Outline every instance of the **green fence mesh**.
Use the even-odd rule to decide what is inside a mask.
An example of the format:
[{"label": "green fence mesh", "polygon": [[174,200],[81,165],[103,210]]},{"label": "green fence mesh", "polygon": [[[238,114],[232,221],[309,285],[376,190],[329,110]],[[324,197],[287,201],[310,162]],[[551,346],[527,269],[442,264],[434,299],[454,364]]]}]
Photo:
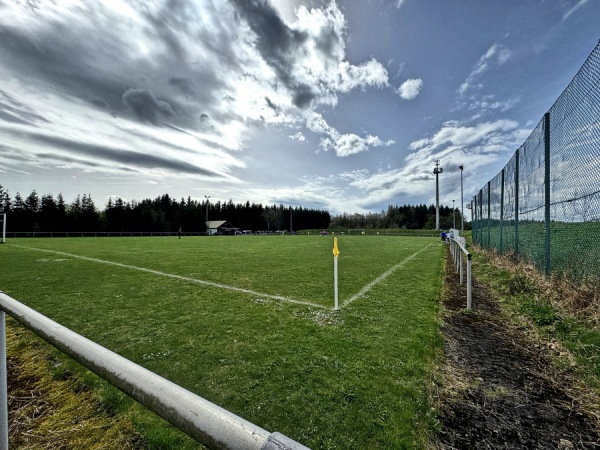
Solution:
[{"label": "green fence mesh", "polygon": [[548,274],[552,271],[562,272],[573,278],[598,277],[600,272],[600,41],[575,77],[500,173],[486,184],[473,199],[473,239],[479,245],[517,256],[533,263]]}]

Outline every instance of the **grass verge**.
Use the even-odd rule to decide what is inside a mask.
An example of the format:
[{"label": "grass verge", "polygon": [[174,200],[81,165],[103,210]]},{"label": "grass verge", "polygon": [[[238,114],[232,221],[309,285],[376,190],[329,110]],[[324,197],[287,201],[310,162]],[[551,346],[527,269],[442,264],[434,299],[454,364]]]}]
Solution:
[{"label": "grass verge", "polygon": [[511,318],[520,325],[532,331],[545,342],[552,354],[556,355],[555,362],[559,367],[570,370],[577,380],[579,392],[575,395],[593,415],[600,418],[600,296],[596,283],[584,282],[574,283],[563,277],[557,275],[547,278],[532,265],[521,262],[515,262],[509,258],[477,247],[474,253],[474,267],[479,281],[489,286],[498,297]]},{"label": "grass verge", "polygon": [[84,449],[96,450],[117,448],[126,450],[146,448],[145,442],[135,431],[132,424],[124,418],[116,415],[106,407],[97,395],[68,371],[60,368],[62,364],[48,345],[12,320],[7,319],[7,339],[9,394],[9,415],[10,419],[9,440],[12,449],[63,449],[67,450]]}]

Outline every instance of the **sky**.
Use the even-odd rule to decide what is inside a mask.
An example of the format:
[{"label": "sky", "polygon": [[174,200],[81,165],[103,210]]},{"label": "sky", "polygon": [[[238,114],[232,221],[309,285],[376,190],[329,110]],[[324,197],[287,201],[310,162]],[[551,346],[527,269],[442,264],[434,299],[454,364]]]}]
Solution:
[{"label": "sky", "polygon": [[70,203],[78,194],[89,194],[101,210],[111,197],[139,201],[169,193],[171,197],[238,203],[250,202],[329,210],[333,214],[379,212],[391,205],[435,204],[435,161],[440,160],[440,203],[448,206],[460,203],[462,173],[465,204],[502,169],[578,71],[600,38],[600,0],[581,0],[138,0],[0,0],[0,183],[13,197],[18,191],[24,198],[31,193],[61,195]]}]

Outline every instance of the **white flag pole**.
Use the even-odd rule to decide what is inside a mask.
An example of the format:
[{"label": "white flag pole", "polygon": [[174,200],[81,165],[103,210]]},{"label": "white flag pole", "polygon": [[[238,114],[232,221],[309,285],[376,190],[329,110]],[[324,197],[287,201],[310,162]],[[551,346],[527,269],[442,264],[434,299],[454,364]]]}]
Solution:
[{"label": "white flag pole", "polygon": [[333,250],[334,260],[334,310],[339,310],[338,297],[338,259],[339,251],[337,245],[337,236],[334,239],[334,246]]}]

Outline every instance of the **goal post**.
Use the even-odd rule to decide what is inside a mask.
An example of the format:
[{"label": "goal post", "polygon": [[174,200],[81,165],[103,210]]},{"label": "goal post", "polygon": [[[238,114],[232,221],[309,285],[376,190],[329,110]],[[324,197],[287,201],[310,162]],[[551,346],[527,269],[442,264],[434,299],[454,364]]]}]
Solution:
[{"label": "goal post", "polygon": [[6,241],[6,215],[5,213],[1,215],[2,229],[2,234],[1,238],[0,243],[5,243]]},{"label": "goal post", "polygon": [[348,229],[348,235],[355,235],[364,236],[365,234],[365,229]]}]

